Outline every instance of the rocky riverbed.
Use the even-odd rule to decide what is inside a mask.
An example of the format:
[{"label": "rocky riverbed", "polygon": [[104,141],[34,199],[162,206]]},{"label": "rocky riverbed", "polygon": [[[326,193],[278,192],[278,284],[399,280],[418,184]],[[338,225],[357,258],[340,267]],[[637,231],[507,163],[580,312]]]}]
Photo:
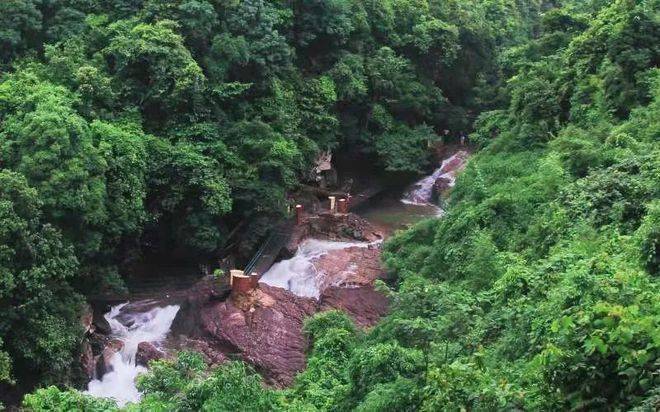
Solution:
[{"label": "rocky riverbed", "polygon": [[[262,282],[251,292],[223,296],[216,280],[208,277],[191,289],[172,327],[173,342],[177,348],[189,338],[204,347],[203,352],[210,363],[230,357],[244,360],[260,371],[268,383],[279,387],[289,385],[297,373],[305,367],[305,352],[308,345],[301,330],[305,319],[320,311],[334,309],[344,310],[355,319],[356,323],[364,327],[372,326],[387,310],[387,299],[373,290],[373,281],[385,274],[379,263],[381,235],[366,221],[355,215],[345,215],[339,222],[336,215],[323,214],[307,220],[296,231],[297,246],[289,244],[285,253],[292,253],[291,257],[276,264],[272,270],[277,270],[279,264],[296,276],[295,270],[310,271],[317,285],[315,296],[307,296],[285,287],[278,287]],[[310,258],[300,258],[299,251],[302,247],[317,251]],[[298,265],[286,266],[286,262],[305,260]],[[262,279],[267,280],[268,272]]]},{"label": "rocky riverbed", "polygon": [[[243,293],[232,293],[227,282],[208,276],[189,289],[161,301],[147,301],[115,306],[104,316],[90,313],[84,320],[88,326],[88,338],[84,343],[83,364],[91,379],[90,392],[102,395],[116,393],[112,379],[119,379],[123,373],[128,380],[143,371],[148,362],[170,356],[178,350],[193,350],[202,354],[209,365],[218,365],[230,359],[240,359],[254,366],[269,384],[278,387],[290,385],[297,373],[305,368],[307,342],[302,330],[305,319],[321,311],[336,309],[344,311],[361,327],[370,328],[388,311],[388,299],[374,289],[374,281],[387,275],[380,262],[382,240],[397,227],[373,223],[357,214],[336,214],[326,211],[307,215],[295,228],[289,242],[280,252],[280,260],[264,274],[255,288]],[[391,215],[396,220],[401,213],[411,215],[415,219],[439,214],[432,202],[432,196],[446,194],[453,184],[456,173],[464,167],[468,153],[460,151],[449,156],[434,174],[413,185]],[[139,396],[131,384],[121,390],[130,395],[121,401],[130,401]],[[114,387],[104,387],[104,382]]]}]

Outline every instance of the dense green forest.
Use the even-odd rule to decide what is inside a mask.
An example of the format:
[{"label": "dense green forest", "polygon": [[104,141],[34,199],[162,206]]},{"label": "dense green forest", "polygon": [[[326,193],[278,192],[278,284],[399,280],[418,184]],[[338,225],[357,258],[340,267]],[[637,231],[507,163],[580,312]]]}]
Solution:
[{"label": "dense green forest", "polygon": [[383,258],[393,280],[378,285],[392,300],[391,313],[370,331],[358,330],[342,312],[326,312],[308,320],[305,327],[310,343],[308,365],[290,389],[266,389],[257,374],[238,361],[208,371],[198,354],[182,352],[176,360],[157,361],[138,381],[144,399],[128,410],[399,410],[654,410],[660,406],[660,63],[660,0],[176,0],[7,0],[0,2],[0,274],[0,390],[44,388],[26,396],[22,406],[34,410],[114,410],[113,402],[88,397],[74,390],[83,383],[74,361],[82,334],[78,320],[86,295],[124,288],[118,267],[148,251],[170,249],[190,258],[209,257],[226,247],[234,227],[244,223],[239,249],[248,253],[286,208],[286,194],[303,180],[320,150],[361,151],[388,173],[417,173],[429,166],[428,142],[444,129],[471,131],[470,140],[479,148],[455,186],[444,218],[426,220],[388,240]]}]

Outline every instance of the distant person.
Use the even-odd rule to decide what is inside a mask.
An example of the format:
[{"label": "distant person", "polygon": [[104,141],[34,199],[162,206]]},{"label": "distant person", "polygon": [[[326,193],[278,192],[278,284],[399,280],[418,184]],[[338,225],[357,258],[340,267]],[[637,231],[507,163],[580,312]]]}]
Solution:
[{"label": "distant person", "polygon": [[465,146],[466,140],[466,136],[464,132],[461,132],[460,135],[460,144],[463,146]]}]

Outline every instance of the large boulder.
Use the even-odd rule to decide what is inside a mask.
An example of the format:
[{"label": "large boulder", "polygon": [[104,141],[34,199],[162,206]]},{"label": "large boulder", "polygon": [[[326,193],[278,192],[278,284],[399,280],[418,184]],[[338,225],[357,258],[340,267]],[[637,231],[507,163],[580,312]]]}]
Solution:
[{"label": "large boulder", "polygon": [[210,278],[204,279],[189,290],[172,326],[172,336],[167,347],[176,350],[188,349],[202,353],[206,361],[212,365],[225,362],[227,358],[239,358],[255,367],[263,376],[268,384],[280,387],[291,385],[297,373],[305,368],[307,344],[302,328],[305,320],[321,310],[338,309],[346,311],[362,327],[372,326],[387,310],[387,299],[373,289],[373,281],[384,274],[379,257],[381,235],[365,220],[353,214],[336,215],[325,213],[296,227],[289,247],[291,255],[306,237],[363,243],[341,249],[334,249],[316,259],[314,263],[322,277],[320,286],[322,291],[320,300],[295,295],[287,290],[260,283],[257,289],[229,296],[228,287]]},{"label": "large boulder", "polygon": [[84,372],[88,379],[94,379],[96,376],[96,362],[90,342],[86,338],[82,343],[81,347],[80,356],[80,363]]},{"label": "large boulder", "polygon": [[307,233],[307,237],[321,238],[330,240],[345,241],[374,241],[382,239],[382,235],[377,230],[373,228],[369,222],[357,215],[349,213],[347,214],[336,214],[325,212],[309,218],[307,222],[309,229]]},{"label": "large boulder", "polygon": [[112,361],[115,355],[121,351],[124,347],[124,343],[120,340],[116,339],[111,339],[107,344],[98,358],[96,364],[96,369],[97,377],[101,377],[105,374],[113,370]]},{"label": "large boulder", "polygon": [[222,364],[229,360],[223,351],[227,349],[218,346],[212,339],[193,338],[185,336],[180,336],[169,341],[169,348],[176,352],[184,350],[196,352],[201,354],[206,364],[212,366]]},{"label": "large boulder", "polygon": [[444,193],[445,193],[451,188],[453,183],[453,179],[449,177],[445,176],[441,176],[433,183],[432,194],[432,200],[436,200],[442,197]]},{"label": "large boulder", "polygon": [[149,342],[140,342],[137,347],[136,358],[136,364],[143,366],[147,366],[151,361],[163,359],[165,355],[162,351],[157,348],[153,343]]},{"label": "large boulder", "polygon": [[104,335],[110,335],[112,332],[111,327],[104,315],[111,309],[103,305],[100,306],[96,305],[93,309],[93,317],[92,322],[95,332]]},{"label": "large boulder", "polygon": [[309,238],[321,239],[335,241],[348,241],[373,242],[381,240],[384,236],[382,232],[367,221],[359,216],[351,213],[345,214],[334,214],[326,211],[319,214],[310,216],[305,219],[303,223],[294,227],[288,242],[280,253],[280,257],[285,258],[293,256],[301,243]]},{"label": "large boulder", "polygon": [[371,244],[367,245],[353,246],[347,248],[331,250],[317,259],[314,263],[318,274],[319,285],[319,289],[321,293],[327,288],[332,286],[339,287],[351,287],[371,285],[375,280],[383,275],[384,271],[380,263],[380,244]]},{"label": "large boulder", "polygon": [[383,294],[378,292],[371,286],[365,286],[353,288],[329,287],[324,290],[320,297],[320,310],[326,310],[337,309],[343,311],[353,318],[357,325],[364,328],[373,326],[377,323],[379,319],[387,313],[389,304],[388,300]]},{"label": "large boulder", "polygon": [[180,304],[180,308],[172,324],[171,329],[172,335],[197,336],[201,333],[199,318],[199,314],[203,307],[210,302],[225,301],[231,292],[227,277],[219,279],[211,275],[205,277],[188,290]]},{"label": "large boulder", "polygon": [[200,316],[205,335],[210,336],[214,345],[225,348],[225,352],[238,356],[261,371],[268,383],[281,387],[291,384],[296,374],[305,367],[305,352],[307,345],[302,332],[302,326],[305,319],[318,311],[315,299],[299,297],[283,289],[260,284],[260,288],[253,291],[252,296],[243,296],[243,301],[235,302],[231,299],[221,302],[213,302],[202,309]]},{"label": "large boulder", "polygon": [[94,332],[93,320],[94,316],[92,307],[88,304],[85,304],[82,312],[80,318],[81,325],[83,329],[85,335],[89,334]]}]

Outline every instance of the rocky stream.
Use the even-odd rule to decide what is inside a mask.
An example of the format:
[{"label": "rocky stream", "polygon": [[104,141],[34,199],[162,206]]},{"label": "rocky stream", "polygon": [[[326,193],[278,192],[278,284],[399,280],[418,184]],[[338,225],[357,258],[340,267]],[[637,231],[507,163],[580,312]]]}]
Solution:
[{"label": "rocky stream", "polygon": [[90,378],[87,392],[95,396],[113,398],[120,404],[138,400],[140,395],[135,386],[135,378],[145,371],[149,361],[170,356],[177,350],[186,349],[200,352],[209,365],[218,365],[230,359],[240,359],[252,365],[264,378],[267,384],[277,387],[284,387],[291,384],[296,374],[305,367],[307,342],[302,332],[303,321],[320,310],[339,309],[348,313],[363,329],[372,326],[388,311],[387,298],[374,289],[374,280],[387,276],[380,263],[381,244],[393,231],[424,218],[442,215],[442,209],[436,206],[454,184],[456,173],[464,167],[468,156],[466,151],[458,150],[445,158],[438,169],[406,190],[390,192],[378,196],[348,214],[335,214],[325,211],[308,215],[294,230],[289,242],[280,253],[280,259],[262,275],[257,287],[245,293],[230,293],[226,285],[209,276],[202,279],[186,291],[161,299],[119,303],[111,307],[108,313],[97,313],[89,321],[88,339],[83,344],[83,365]]}]

